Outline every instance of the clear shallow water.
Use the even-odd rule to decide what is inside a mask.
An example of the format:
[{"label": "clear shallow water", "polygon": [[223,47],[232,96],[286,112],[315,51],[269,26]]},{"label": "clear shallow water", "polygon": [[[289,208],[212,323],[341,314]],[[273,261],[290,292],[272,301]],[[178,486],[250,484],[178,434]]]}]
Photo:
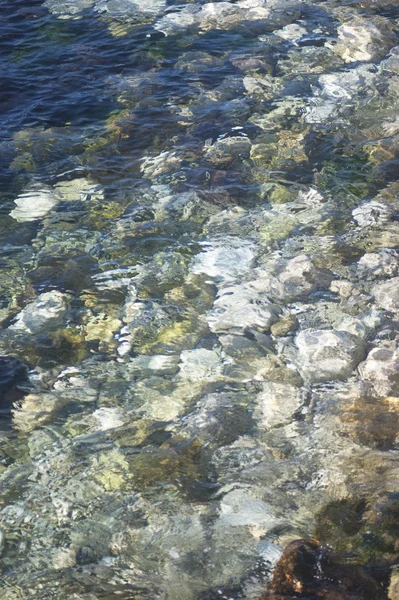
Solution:
[{"label": "clear shallow water", "polygon": [[4,358],[0,365],[1,422],[0,501],[1,598],[97,600],[116,598],[171,599],[258,598],[272,577],[274,567],[289,541],[312,537],[336,553],[339,564],[358,564],[377,582],[382,595],[394,599],[392,569],[397,561],[397,367],[398,260],[397,109],[398,73],[397,9],[393,4],[279,3],[144,3],[47,0],[42,2],[1,2],[1,207],[0,350]]}]

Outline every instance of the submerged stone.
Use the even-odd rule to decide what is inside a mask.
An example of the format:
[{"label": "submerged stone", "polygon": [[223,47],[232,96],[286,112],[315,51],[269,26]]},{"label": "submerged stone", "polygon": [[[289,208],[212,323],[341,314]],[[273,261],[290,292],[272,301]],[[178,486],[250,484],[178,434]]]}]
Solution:
[{"label": "submerged stone", "polygon": [[386,348],[374,348],[368,355],[366,360],[359,366],[360,373],[363,379],[371,385],[375,393],[379,396],[390,396],[399,395],[399,351]]},{"label": "submerged stone", "polygon": [[275,526],[277,520],[270,507],[262,500],[252,493],[250,489],[238,489],[230,491],[224,495],[220,503],[220,518],[223,524],[231,527],[248,526],[258,527],[262,529]]},{"label": "submerged stone", "polygon": [[289,600],[302,597],[306,598],[332,600],[381,600],[387,597],[378,582],[357,565],[347,565],[314,539],[297,540],[289,544],[277,564],[269,590],[260,596],[259,600]]},{"label": "submerged stone", "polygon": [[206,159],[214,165],[222,166],[226,166],[238,159],[247,158],[251,149],[251,144],[249,139],[244,137],[240,137],[229,137],[218,140],[213,144],[206,148]]},{"label": "submerged stone", "polygon": [[295,339],[298,350],[298,367],[305,380],[312,382],[318,382],[345,379],[351,376],[354,370],[363,358],[365,352],[363,340],[359,337],[345,331],[323,330],[306,330],[300,332]]},{"label": "submerged stone", "polygon": [[399,266],[399,256],[395,249],[383,249],[378,252],[372,253],[367,253],[361,257],[358,263],[358,271],[361,276],[373,279],[376,278],[387,278],[394,277],[398,274]]},{"label": "submerged stone", "polygon": [[339,41],[334,48],[334,52],[343,58],[347,62],[368,61],[381,59],[392,47],[396,45],[396,37],[391,23],[388,19],[376,16],[372,19],[363,18],[359,15],[351,15],[350,19],[338,28],[338,35]]},{"label": "submerged stone", "polygon": [[94,341],[98,341],[101,347],[114,343],[115,347],[117,343],[115,340],[116,333],[120,330],[122,323],[120,320],[104,313],[101,313],[96,315],[91,316],[85,326],[85,338],[86,342]]},{"label": "submerged stone", "polygon": [[101,13],[109,14],[117,16],[123,15],[124,17],[142,13],[152,15],[156,15],[162,13],[166,6],[166,0],[139,0],[141,1],[133,0],[97,0],[95,6],[95,10]]},{"label": "submerged stone", "polygon": [[372,288],[372,292],[375,298],[377,306],[378,306],[388,311],[396,312],[399,311],[399,277],[394,277],[386,282],[378,283]]},{"label": "submerged stone", "polygon": [[54,418],[56,412],[64,406],[68,402],[54,394],[35,394],[33,393],[26,396],[20,405],[13,410],[13,426],[19,431],[25,433],[29,433],[45,424],[50,423]]},{"label": "submerged stone", "polygon": [[127,486],[132,477],[129,471],[129,464],[124,456],[116,449],[108,453],[101,454],[98,458],[94,458],[92,462],[92,469],[95,480],[108,491],[121,489]]},{"label": "submerged stone", "polygon": [[303,404],[303,398],[300,389],[288,383],[269,382],[263,384],[263,391],[258,395],[257,400],[258,426],[262,429],[268,429],[274,427],[278,427],[292,422],[294,416]]},{"label": "submerged stone", "polygon": [[195,27],[205,31],[212,30],[228,30],[239,26],[244,22],[253,22],[262,21],[275,28],[283,27],[298,18],[300,14],[297,3],[291,2],[267,3],[263,0],[240,0],[236,3],[226,2],[211,2],[204,4],[201,8],[187,4],[179,13],[173,12],[169,13],[156,23],[156,28],[168,35],[175,35],[191,27]]},{"label": "submerged stone", "polygon": [[58,201],[51,190],[41,189],[43,190],[34,190],[25,192],[16,198],[14,202],[17,206],[10,212],[10,216],[20,223],[33,221],[41,219],[44,217],[57,205]]},{"label": "submerged stone", "polygon": [[281,301],[289,301],[297,297],[308,295],[314,291],[323,289],[328,287],[333,276],[331,272],[326,269],[317,268],[313,263],[310,256],[301,254],[290,260],[285,260],[277,259],[273,265],[272,276],[264,275],[264,288],[266,293],[272,298]]},{"label": "submerged stone", "polygon": [[285,40],[289,41],[295,44],[299,41],[302,37],[307,35],[307,30],[302,26],[296,23],[292,23],[287,25],[276,32],[277,35]]},{"label": "submerged stone", "polygon": [[284,336],[295,330],[297,327],[297,320],[294,314],[290,314],[286,315],[283,315],[276,323],[272,325],[270,329],[271,333],[275,336]]},{"label": "submerged stone", "polygon": [[193,274],[205,274],[218,280],[229,282],[235,280],[249,272],[254,264],[256,256],[254,245],[250,242],[244,242],[241,240],[233,238],[226,238],[210,243],[203,244],[206,248],[196,256],[192,270]]},{"label": "submerged stone", "polygon": [[46,0],[45,5],[51,12],[61,18],[75,18],[83,11],[89,8],[93,8],[98,12],[112,15],[116,17],[121,15],[128,16],[133,16],[141,13],[153,15],[161,13],[165,7],[165,0],[143,0],[143,2],[138,2],[131,0]]},{"label": "submerged stone", "polygon": [[184,435],[195,436],[204,441],[216,445],[221,445],[232,442],[241,435],[247,433],[251,423],[251,417],[248,408],[249,399],[245,395],[225,392],[206,395],[197,404],[193,412],[183,419],[183,427],[181,431]]},{"label": "submerged stone", "polygon": [[243,334],[246,329],[253,329],[261,331],[267,331],[278,318],[279,308],[268,299],[261,285],[258,288],[255,281],[254,285],[250,283],[227,287],[221,289],[214,303],[213,309],[208,316],[208,323],[211,330],[216,333],[220,333]]},{"label": "submerged stone", "polygon": [[54,196],[61,202],[74,202],[83,201],[91,203],[94,201],[104,201],[104,193],[101,187],[97,185],[95,185],[85,177],[78,177],[74,179],[62,181],[58,183],[54,186]]},{"label": "submerged stone", "polygon": [[345,315],[341,318],[337,319],[334,324],[336,329],[340,331],[346,331],[362,338],[366,340],[373,337],[380,328],[384,321],[382,311],[372,310],[368,312],[355,317],[349,315]]},{"label": "submerged stone", "polygon": [[52,330],[56,329],[63,325],[65,316],[69,308],[70,297],[55,290],[53,291],[44,293],[39,295],[36,300],[27,305],[16,317],[16,322],[9,327],[11,331],[28,333],[29,334],[36,334],[47,333]]},{"label": "submerged stone", "polygon": [[74,15],[87,8],[91,7],[95,4],[96,0],[47,0],[44,4],[48,9],[52,13],[61,17],[65,17]]},{"label": "submerged stone", "polygon": [[397,572],[393,571],[391,575],[389,588],[388,592],[388,596],[390,600],[398,600],[399,598],[399,575]]},{"label": "submerged stone", "polygon": [[332,119],[339,118],[343,111],[347,111],[356,101],[357,95],[360,93],[371,100],[375,92],[377,80],[374,68],[368,65],[360,65],[350,70],[327,73],[323,73],[318,80],[320,89],[315,90],[314,96],[305,109],[305,119],[307,123],[327,123]]},{"label": "submerged stone", "polygon": [[180,375],[183,379],[194,382],[203,380],[207,380],[211,381],[216,379],[221,376],[222,366],[221,359],[219,355],[216,351],[208,350],[204,348],[192,350],[185,350],[181,353],[180,360]]},{"label": "submerged stone", "polygon": [[101,431],[105,431],[119,427],[123,426],[125,422],[124,414],[121,409],[117,408],[107,407],[102,407],[96,410],[95,410],[92,416],[95,421],[95,429]]},{"label": "submerged stone", "polygon": [[181,160],[177,152],[173,151],[165,151],[155,156],[147,156],[143,158],[141,169],[143,176],[154,180],[158,177],[167,173],[178,170]]},{"label": "submerged stone", "polygon": [[157,355],[153,354],[151,355],[144,355],[133,358],[129,366],[129,370],[134,374],[138,374],[143,377],[148,377],[152,375],[160,374],[160,373],[169,375],[174,374],[179,370],[179,355]]},{"label": "submerged stone", "polygon": [[355,220],[360,227],[373,226],[381,226],[390,220],[391,216],[391,212],[387,206],[377,201],[371,201],[353,210],[352,214]]}]

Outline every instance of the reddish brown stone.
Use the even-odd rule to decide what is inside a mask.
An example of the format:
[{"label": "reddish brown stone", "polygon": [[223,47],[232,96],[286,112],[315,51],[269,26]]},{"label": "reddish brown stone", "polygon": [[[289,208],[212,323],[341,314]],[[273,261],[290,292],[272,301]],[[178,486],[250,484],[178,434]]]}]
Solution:
[{"label": "reddish brown stone", "polygon": [[307,540],[296,540],[288,545],[276,567],[272,583],[259,600],[292,600],[298,598],[305,600],[386,600],[388,597],[380,585],[362,569],[356,565],[343,564],[330,552],[313,539]]}]

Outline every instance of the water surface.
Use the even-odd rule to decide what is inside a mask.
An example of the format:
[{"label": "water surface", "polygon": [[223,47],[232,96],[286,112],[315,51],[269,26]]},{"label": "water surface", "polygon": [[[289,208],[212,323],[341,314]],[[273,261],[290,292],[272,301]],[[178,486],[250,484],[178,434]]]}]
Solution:
[{"label": "water surface", "polygon": [[398,549],[398,354],[397,345],[399,246],[397,159],[399,67],[397,5],[383,1],[356,3],[242,0],[235,2],[96,0],[0,1],[1,89],[0,282],[0,533],[1,599],[69,600],[154,599],[174,600],[257,599],[264,592],[283,551],[292,540],[314,537],[344,565],[359,565],[392,600]]}]

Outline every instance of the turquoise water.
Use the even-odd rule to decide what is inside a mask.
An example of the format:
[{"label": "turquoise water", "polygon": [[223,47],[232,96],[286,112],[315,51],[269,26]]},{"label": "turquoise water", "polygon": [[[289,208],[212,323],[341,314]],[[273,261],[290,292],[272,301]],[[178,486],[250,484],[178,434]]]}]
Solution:
[{"label": "turquoise water", "polygon": [[[399,227],[397,166],[399,65],[398,6],[383,1],[358,3],[275,1],[200,2],[108,0],[0,1],[1,113],[0,170],[0,599],[59,600],[193,600],[279,598],[329,598],[327,588],[340,582],[318,571],[316,596],[305,590],[265,592],[284,549],[294,540],[315,538],[323,551],[333,552],[339,565],[357,565],[385,597],[394,600],[398,551],[398,348]],[[375,598],[375,592],[344,592],[342,598]]]}]

